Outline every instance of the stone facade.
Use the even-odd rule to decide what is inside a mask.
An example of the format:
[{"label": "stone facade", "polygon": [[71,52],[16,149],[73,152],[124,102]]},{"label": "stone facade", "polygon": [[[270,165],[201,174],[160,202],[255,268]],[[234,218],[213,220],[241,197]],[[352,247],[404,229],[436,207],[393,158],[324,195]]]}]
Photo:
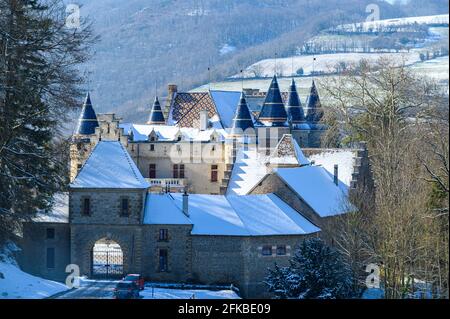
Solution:
[{"label": "stone facade", "polygon": [[[107,238],[120,245],[123,255],[123,273],[142,273],[147,280],[155,282],[234,285],[240,289],[243,298],[261,298],[270,297],[263,282],[269,267],[273,267],[275,262],[281,266],[286,265],[299,243],[308,236],[282,236],[242,237],[236,236],[209,236],[191,235],[192,225],[123,225],[119,224],[83,223],[78,222],[70,224],[26,223],[24,229],[24,269],[30,273],[54,280],[64,281],[67,275],[64,270],[69,263],[79,265],[81,275],[91,277],[93,264],[92,252],[95,243],[102,239]],[[56,264],[53,269],[46,268],[46,248],[55,247]],[[168,268],[164,271],[159,270],[159,249],[168,251]],[[53,240],[46,240],[46,229],[55,227],[57,237]],[[262,246],[272,246],[272,255],[263,257]],[[158,238],[161,228],[168,231],[168,239],[163,241]],[[278,256],[276,251],[279,246],[285,247],[286,255]]]},{"label": "stone facade", "polygon": [[[24,236],[21,244],[23,249],[21,256],[21,264],[23,269],[27,272],[53,280],[60,281],[64,281],[67,275],[65,272],[66,265],[70,264],[71,259],[70,252],[70,228],[68,223],[37,223],[29,222],[23,224],[23,232]],[[49,250],[53,250],[53,257],[49,255]]]}]

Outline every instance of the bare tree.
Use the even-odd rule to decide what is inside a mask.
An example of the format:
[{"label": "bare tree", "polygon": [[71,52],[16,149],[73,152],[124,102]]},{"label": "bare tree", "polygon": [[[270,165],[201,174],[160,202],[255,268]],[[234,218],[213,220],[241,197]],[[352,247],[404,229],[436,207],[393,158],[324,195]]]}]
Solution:
[{"label": "bare tree", "polygon": [[[341,233],[340,242],[346,244],[355,242],[355,232],[366,232],[359,238],[365,238],[370,259],[377,263],[381,268],[382,282],[386,298],[404,298],[413,296],[420,286],[425,289],[430,285],[434,287],[439,279],[439,289],[434,289],[434,296],[441,296],[445,293],[448,271],[444,276],[441,270],[448,269],[448,256],[443,255],[443,246],[448,248],[448,227],[429,216],[432,211],[429,200],[432,189],[432,181],[436,182],[448,194],[448,143],[443,140],[441,134],[436,134],[441,138],[421,134],[420,129],[426,123],[435,123],[428,117],[424,117],[424,110],[430,109],[430,103],[439,93],[436,86],[416,77],[400,62],[380,59],[376,65],[370,65],[364,61],[354,65],[340,76],[328,79],[321,85],[331,98],[330,106],[334,111],[335,122],[339,125],[341,133],[348,142],[367,141],[375,183],[375,204],[370,220],[370,226],[365,229],[358,226],[370,210],[366,208],[360,208],[361,217],[347,221],[347,230]],[[424,138],[433,150],[422,147]],[[442,233],[447,231],[446,239],[442,240]],[[438,143],[442,146],[432,145]]]}]

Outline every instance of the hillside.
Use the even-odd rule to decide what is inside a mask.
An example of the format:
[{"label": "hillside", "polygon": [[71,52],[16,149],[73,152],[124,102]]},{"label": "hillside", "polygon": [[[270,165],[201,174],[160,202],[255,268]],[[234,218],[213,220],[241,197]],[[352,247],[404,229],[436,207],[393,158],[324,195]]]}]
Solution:
[{"label": "hillside", "polygon": [[[186,90],[207,82],[209,78],[214,81],[221,80],[236,73],[242,68],[265,58],[273,57],[276,53],[280,56],[289,56],[295,51],[298,45],[321,30],[331,27],[334,23],[348,23],[361,20],[366,16],[365,9],[367,4],[373,2],[368,0],[335,0],[323,1],[315,0],[265,0],[261,1],[241,0],[220,1],[216,0],[129,0],[125,1],[111,0],[80,0],[82,16],[88,16],[92,19],[94,31],[102,38],[93,48],[95,55],[91,62],[82,70],[90,74],[90,85],[93,103],[100,112],[115,111],[129,120],[141,120],[154,96],[156,87],[159,95],[165,95],[167,83],[173,82],[178,84],[181,90]],[[379,2],[384,14],[389,17],[401,15],[398,9],[385,2]],[[210,75],[207,69],[211,66]]]},{"label": "hillside", "polygon": [[[285,1],[273,0],[254,1],[250,0],[230,0],[225,2],[218,0],[129,0],[125,1],[111,0],[77,0],[81,5],[81,16],[90,18],[94,30],[101,38],[92,48],[95,57],[81,70],[88,75],[93,103],[99,112],[116,112],[126,120],[142,122],[146,118],[149,106],[156,92],[161,96],[165,96],[167,83],[177,83],[180,90],[188,90],[211,81],[220,81],[239,72],[240,69],[267,58],[291,56],[306,41],[321,31],[336,25],[364,21],[367,15],[365,11],[366,5],[375,2],[370,0],[289,0]],[[406,6],[377,1],[385,18],[408,16],[412,12],[440,13],[437,8],[442,8],[449,0],[435,0],[425,9],[421,6],[414,6],[413,0]]]}]

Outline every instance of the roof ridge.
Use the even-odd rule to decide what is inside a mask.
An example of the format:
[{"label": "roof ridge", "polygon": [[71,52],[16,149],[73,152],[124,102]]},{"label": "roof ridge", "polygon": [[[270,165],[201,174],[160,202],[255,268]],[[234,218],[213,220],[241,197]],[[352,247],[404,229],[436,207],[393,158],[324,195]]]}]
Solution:
[{"label": "roof ridge", "polygon": [[[122,150],[125,154],[125,156],[127,160],[129,166],[137,182],[141,183],[142,182],[139,178],[134,168],[132,163],[131,162],[132,160],[129,154],[122,144],[123,143],[121,143],[117,141],[110,141],[113,142],[119,143],[119,146],[120,144]],[[142,178],[142,175],[139,171],[139,173],[141,176]]]},{"label": "roof ridge", "polygon": [[[234,206],[230,201],[228,197],[236,196],[240,196],[238,195],[219,195],[225,197],[225,199],[228,203],[235,213],[237,217],[238,217],[242,224],[249,236],[253,236],[251,232],[247,226],[244,222],[242,218]],[[248,195],[243,195],[246,196],[250,196]]]},{"label": "roof ridge", "polygon": [[97,142],[94,147],[91,151],[86,159],[82,165],[81,169],[78,172],[73,181],[73,183],[76,179],[76,178],[82,171],[85,167],[91,157],[94,152],[94,151],[98,146],[101,141]]}]

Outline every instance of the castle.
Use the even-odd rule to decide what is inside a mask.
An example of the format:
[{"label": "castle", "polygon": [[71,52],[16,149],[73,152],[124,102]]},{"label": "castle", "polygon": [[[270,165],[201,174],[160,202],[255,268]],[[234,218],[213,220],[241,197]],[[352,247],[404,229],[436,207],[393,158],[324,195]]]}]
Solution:
[{"label": "castle", "polygon": [[69,192],[57,196],[54,210],[37,214],[33,222],[24,223],[23,246],[23,267],[30,272],[50,279],[65,280],[67,264],[78,264],[81,274],[90,277],[114,277],[129,273],[141,273],[149,280],[157,282],[177,282],[211,284],[232,284],[238,287],[243,297],[268,297],[263,281],[268,267],[286,264],[300,241],[311,236],[324,236],[322,229],[329,220],[353,210],[347,199],[351,192],[370,183],[370,170],[365,146],[355,149],[320,149],[320,137],[327,127],[320,123],[323,113],[315,82],[303,108],[293,79],[289,92],[281,93],[275,76],[265,94],[250,89],[243,92],[210,91],[206,92],[177,92],[176,85],[169,85],[169,94],[164,106],[155,98],[146,124],[123,123],[115,114],[96,114],[88,93],[70,147],[70,179]]}]

